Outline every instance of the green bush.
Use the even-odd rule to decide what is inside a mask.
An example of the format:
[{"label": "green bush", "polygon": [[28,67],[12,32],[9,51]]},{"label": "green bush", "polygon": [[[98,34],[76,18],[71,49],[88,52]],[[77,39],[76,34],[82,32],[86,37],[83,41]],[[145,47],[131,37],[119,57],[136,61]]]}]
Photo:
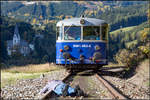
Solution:
[{"label": "green bush", "polygon": [[132,51],[132,52],[126,49],[120,49],[122,50],[118,50],[120,51],[116,54],[115,59],[119,64],[122,64],[126,66],[127,67],[132,67],[137,65],[139,60],[138,57],[138,53],[136,51]]}]

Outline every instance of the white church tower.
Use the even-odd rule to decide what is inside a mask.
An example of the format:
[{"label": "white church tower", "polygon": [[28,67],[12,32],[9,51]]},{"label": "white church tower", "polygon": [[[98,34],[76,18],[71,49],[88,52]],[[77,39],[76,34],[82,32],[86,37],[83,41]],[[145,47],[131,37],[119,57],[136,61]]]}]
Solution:
[{"label": "white church tower", "polygon": [[17,24],[16,24],[14,33],[13,40],[13,47],[15,45],[19,45],[20,43],[20,37]]}]

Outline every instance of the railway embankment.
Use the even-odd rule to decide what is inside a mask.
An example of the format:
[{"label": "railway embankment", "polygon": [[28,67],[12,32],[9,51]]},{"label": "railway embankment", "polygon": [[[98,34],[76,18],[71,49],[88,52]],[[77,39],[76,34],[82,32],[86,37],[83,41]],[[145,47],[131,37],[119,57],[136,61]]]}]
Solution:
[{"label": "railway embankment", "polygon": [[14,83],[16,84],[5,86],[1,89],[1,97],[4,99],[33,99],[33,98],[35,99],[41,96],[40,94],[39,96],[39,93],[43,87],[47,84],[48,80],[60,80],[68,74],[65,69],[59,69],[61,70],[52,71],[46,74],[42,74],[38,77],[33,79],[21,79],[16,82]]},{"label": "railway embankment", "polygon": [[[109,76],[104,75],[103,77],[108,80],[111,84],[113,84],[115,88],[116,88],[121,92],[127,96],[132,99],[149,99],[150,97],[149,98],[150,93],[149,89],[150,84],[149,79],[150,81],[149,73],[149,69],[150,63],[149,65],[149,61],[148,59],[144,61],[138,65],[135,71],[135,73],[132,77],[128,78],[124,77],[126,78],[121,78],[117,77]],[[128,74],[130,74],[129,72]]]},{"label": "railway embankment", "polygon": [[[116,88],[120,93],[131,99],[149,99],[150,92],[149,89],[149,84],[150,86],[149,79],[149,60],[146,60],[143,62],[136,68],[135,73],[132,77],[128,78],[117,77],[117,75],[121,74],[123,73],[116,74],[110,74],[103,72],[102,75],[104,79],[105,79],[112,84],[112,86]],[[17,81],[16,82],[16,83],[11,85],[7,85],[1,88],[1,97],[4,99],[36,99],[41,97],[41,95],[39,95],[40,90],[45,86],[48,80],[60,80],[67,76],[68,72],[64,69],[58,69],[60,70],[55,70],[47,73],[47,74],[42,75],[33,79],[21,79]],[[79,85],[86,95],[85,97],[80,97],[78,98],[104,99],[111,99],[113,98],[111,94],[108,90],[95,76],[95,72],[90,70],[86,71],[80,72],[77,74],[71,79],[69,84],[73,87],[74,87],[77,85]],[[115,70],[109,70],[107,71],[109,72],[110,71],[113,73],[115,73],[115,71],[117,71],[116,73],[120,70],[117,69]],[[66,97],[59,97],[60,99],[63,98],[77,98],[68,96]],[[120,69],[121,72],[123,70],[121,69]],[[104,68],[106,72],[107,70]]]}]

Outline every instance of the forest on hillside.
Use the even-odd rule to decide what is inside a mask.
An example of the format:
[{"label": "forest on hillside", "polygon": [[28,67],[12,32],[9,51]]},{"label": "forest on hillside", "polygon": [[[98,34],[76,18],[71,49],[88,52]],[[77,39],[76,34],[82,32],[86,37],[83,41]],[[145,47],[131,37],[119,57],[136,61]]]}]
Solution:
[{"label": "forest on hillside", "polygon": [[2,15],[11,17],[19,20],[24,20],[22,21],[28,22],[32,24],[46,24],[50,22],[55,23],[60,20],[75,17],[80,17],[83,13],[86,17],[90,17],[103,19],[107,21],[111,26],[111,31],[118,29],[121,25],[123,27],[136,25],[141,23],[147,20],[146,17],[146,12],[148,8],[148,2],[144,1],[135,1],[137,2],[131,1],[96,1],[98,2],[90,1],[86,1],[88,2],[82,1],[63,1],[59,2],[35,2],[32,4],[27,4],[23,2],[2,2],[1,4],[1,8],[3,9],[1,13]]},{"label": "forest on hillside", "polygon": [[125,30],[121,29],[114,33],[109,34],[109,54],[110,60],[113,60],[119,63],[123,63],[128,64],[126,63],[130,64],[128,66],[133,63],[136,64],[137,64],[141,61],[145,59],[146,59],[150,58],[150,43],[149,38],[150,40],[150,36],[149,29],[150,31],[149,23],[148,21],[136,26],[133,27],[129,30]]},{"label": "forest on hillside", "polygon": [[[17,3],[13,2],[15,3],[10,3],[11,7],[7,4],[3,3],[2,8],[5,8],[2,12],[3,16],[0,17],[1,39],[0,38],[1,48],[0,50],[1,54],[1,64],[7,67],[13,65],[37,64],[41,63],[50,62],[55,62],[55,55],[56,55],[55,51],[56,31],[55,32],[56,26],[56,22],[63,19],[68,18],[65,16],[77,17],[84,11],[87,17],[98,18],[106,20],[110,25],[110,30],[108,31],[113,31],[117,29],[120,29],[117,33],[109,34],[109,61],[115,61],[122,62],[125,58],[123,60],[122,54],[126,53],[132,57],[127,57],[132,59],[136,56],[131,55],[142,55],[138,59],[143,59],[148,58],[150,54],[149,44],[150,32],[149,34],[148,11],[148,6],[144,3],[136,3],[136,4],[124,2],[124,3],[119,2],[115,5],[109,2],[110,7],[106,7],[107,2],[95,4],[100,7],[95,13],[95,10],[87,8],[86,6],[94,3],[89,1],[89,4],[85,4],[84,7],[82,2],[74,2],[76,3],[68,2],[66,6],[62,6],[67,2],[57,3],[51,3],[47,5],[41,4],[36,5],[36,4],[30,6],[26,6],[21,3]],[[19,31],[21,38],[25,40],[29,43],[35,44],[35,50],[28,55],[29,56],[24,56],[17,54],[10,56],[7,55],[6,46],[7,46],[6,41],[12,39],[14,33],[14,29],[16,24],[18,24]],[[47,23],[42,24],[41,26],[37,26],[35,23],[38,23],[38,19],[36,17],[40,18],[39,15],[42,15],[41,20],[43,21],[47,18],[49,18]],[[131,30],[127,31],[123,31],[119,28],[129,27],[130,26],[136,26]],[[38,33],[44,36],[44,38],[35,37]],[[102,5],[104,9],[104,12],[101,8]],[[47,11],[50,13],[42,13]],[[49,21],[54,19],[54,22]],[[9,14],[12,16],[8,16],[7,13]],[[33,20],[35,21],[33,25]],[[7,10],[5,7],[8,7]],[[70,8],[70,10],[66,10]],[[49,9],[45,8],[48,7]],[[21,12],[26,11],[28,12]],[[26,13],[29,12],[29,14]]]}]

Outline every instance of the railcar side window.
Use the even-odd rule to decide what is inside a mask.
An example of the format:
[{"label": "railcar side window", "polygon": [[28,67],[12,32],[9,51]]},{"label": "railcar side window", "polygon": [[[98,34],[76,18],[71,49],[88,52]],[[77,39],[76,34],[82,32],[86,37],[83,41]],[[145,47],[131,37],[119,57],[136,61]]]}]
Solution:
[{"label": "railcar side window", "polygon": [[84,26],[83,29],[83,39],[86,40],[100,40],[100,26]]},{"label": "railcar side window", "polygon": [[103,40],[107,40],[107,37],[108,25],[103,25],[102,28],[102,35],[101,39]]},{"label": "railcar side window", "polygon": [[64,27],[57,27],[56,33],[57,37],[57,40],[62,40],[63,28]]},{"label": "railcar side window", "polygon": [[80,40],[81,38],[81,27],[77,26],[79,27],[75,26],[65,26],[64,29],[64,40]]}]

